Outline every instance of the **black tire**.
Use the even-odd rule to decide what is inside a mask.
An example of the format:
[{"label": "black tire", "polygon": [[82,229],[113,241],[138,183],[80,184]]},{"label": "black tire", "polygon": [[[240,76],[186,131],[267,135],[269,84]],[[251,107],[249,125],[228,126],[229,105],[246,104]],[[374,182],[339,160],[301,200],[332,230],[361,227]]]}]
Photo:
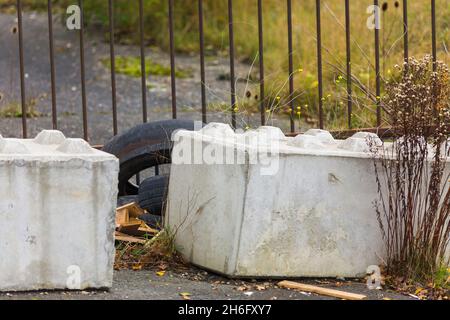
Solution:
[{"label": "black tire", "polygon": [[144,170],[162,164],[171,163],[171,152],[173,145],[171,139],[172,133],[179,129],[194,130],[194,121],[186,120],[163,120],[142,124],[132,128],[122,134],[116,136],[104,145],[102,150],[118,157],[120,161],[119,184],[119,196],[132,195],[138,194],[138,188],[129,182],[131,177]]},{"label": "black tire", "polygon": [[138,197],[136,195],[133,195],[129,196],[124,196],[118,197],[117,203],[117,207],[120,207],[130,203],[136,202],[137,204],[138,200]]},{"label": "black tire", "polygon": [[156,229],[161,229],[162,225],[162,218],[161,216],[145,213],[138,218],[143,221],[150,227]]},{"label": "black tire", "polygon": [[138,202],[140,207],[147,210],[149,214],[156,215],[162,215],[162,211],[166,196],[168,184],[168,176],[154,176],[144,180],[139,187]]}]

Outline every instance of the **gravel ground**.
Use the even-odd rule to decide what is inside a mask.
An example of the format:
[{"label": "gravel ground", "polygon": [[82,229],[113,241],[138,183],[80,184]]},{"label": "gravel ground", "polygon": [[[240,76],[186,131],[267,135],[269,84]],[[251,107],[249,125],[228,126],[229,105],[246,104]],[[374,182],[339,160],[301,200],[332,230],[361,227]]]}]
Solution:
[{"label": "gravel ground", "polygon": [[[167,272],[163,277],[159,276],[153,271],[115,271],[113,288],[108,291],[93,291],[71,292],[59,291],[20,293],[0,293],[0,300],[120,300],[164,300],[183,299],[181,293],[189,293],[190,300],[207,300],[212,299],[221,300],[329,300],[333,298],[299,292],[275,287],[273,281],[243,281],[227,279],[201,271],[193,270],[189,272]],[[371,300],[390,299],[397,299],[402,300],[411,298],[388,291],[378,290],[369,290],[364,283],[360,282],[329,280],[299,280],[303,283],[308,283],[350,292],[364,294]]]},{"label": "gravel ground", "polygon": [[[52,127],[51,120],[50,71],[48,40],[47,15],[41,13],[25,12],[23,16],[24,43],[25,83],[27,101],[34,98],[37,102],[36,109],[44,116],[28,119],[29,134],[31,138],[42,129]],[[79,55],[79,36],[77,31],[68,31],[61,22],[61,18],[55,16],[54,29],[58,126],[68,137],[83,137]],[[88,30],[85,36],[85,56],[89,141],[94,144],[102,144],[112,136],[112,112],[110,72],[100,62],[102,58],[109,58],[109,44],[104,41],[106,34],[102,31]],[[17,23],[15,15],[0,13],[0,73],[0,94],[4,97],[0,103],[0,109],[10,103],[20,101],[20,88],[18,46],[18,35],[13,31]],[[201,120],[201,102],[199,57],[195,55],[177,55],[176,60],[177,67],[192,70],[192,78],[177,79],[177,92],[178,118]],[[120,132],[142,122],[141,79],[117,74],[118,127]],[[147,83],[149,87],[147,95],[148,113],[149,121],[171,118],[171,100],[170,77],[149,76]],[[229,74],[228,57],[206,57],[207,103],[230,103],[229,81],[218,80],[220,76]],[[0,135],[12,137],[21,137],[21,118],[0,118]],[[146,48],[146,56],[154,61],[169,66],[169,55],[154,48]],[[139,56],[139,48],[135,46],[116,45],[116,55]],[[236,61],[236,77],[245,79],[253,67]],[[230,122],[230,115],[222,112],[208,112],[209,121]],[[244,118],[238,115],[238,126],[244,126],[244,122],[256,126],[259,120],[259,114]],[[245,96],[247,83],[237,81],[238,96]],[[278,120],[274,119],[271,124],[287,129],[289,125],[287,119]],[[250,85],[251,92],[257,92],[255,85]]]}]

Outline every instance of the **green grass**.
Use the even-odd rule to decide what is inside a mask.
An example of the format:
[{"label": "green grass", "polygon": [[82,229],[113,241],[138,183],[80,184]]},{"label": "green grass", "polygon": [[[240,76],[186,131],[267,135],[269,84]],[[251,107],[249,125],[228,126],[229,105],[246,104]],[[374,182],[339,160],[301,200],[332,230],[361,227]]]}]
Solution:
[{"label": "green grass", "polygon": [[[23,113],[22,114],[22,110],[21,103],[14,101],[12,101],[0,106],[0,118],[21,118]],[[42,116],[42,114],[38,111],[35,108],[36,101],[33,99],[27,102],[26,105],[27,112],[26,115],[27,118],[34,118]]]},{"label": "green grass", "polygon": [[450,268],[443,265],[436,273],[434,276],[434,284],[437,288],[441,288],[450,291]]},{"label": "green grass", "polygon": [[[141,77],[142,74],[141,69],[141,61],[140,57],[124,56],[116,56],[115,61],[115,69],[117,73],[127,75],[133,77]],[[155,62],[148,58],[145,61],[145,70],[147,75],[162,76],[169,76],[171,72],[170,67],[165,66]],[[183,69],[176,69],[175,74],[176,78],[187,78],[191,76],[191,71]],[[102,64],[107,67],[111,68],[109,57],[104,59],[102,59]]]}]

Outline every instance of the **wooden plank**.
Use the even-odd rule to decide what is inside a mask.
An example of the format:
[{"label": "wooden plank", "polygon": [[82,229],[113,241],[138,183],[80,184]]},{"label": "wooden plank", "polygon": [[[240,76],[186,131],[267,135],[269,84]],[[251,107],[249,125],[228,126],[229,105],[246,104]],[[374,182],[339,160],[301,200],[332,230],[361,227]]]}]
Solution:
[{"label": "wooden plank", "polygon": [[144,222],[138,230],[144,232],[142,233],[152,234],[154,235],[158,233],[160,231],[147,226]]},{"label": "wooden plank", "polygon": [[131,221],[127,223],[120,225],[119,229],[118,227],[118,231],[119,231],[126,234],[134,236],[138,236],[142,235],[142,232],[138,231],[141,226],[141,222],[137,220],[135,221]]},{"label": "wooden plank", "polygon": [[120,241],[128,242],[130,243],[134,243],[145,244],[146,242],[146,240],[141,239],[124,234],[120,232],[116,232],[115,235],[115,240]]},{"label": "wooden plank", "polygon": [[116,209],[116,211],[127,210],[129,217],[137,218],[146,212],[144,210],[138,206],[135,202],[131,202],[133,203],[129,203]]},{"label": "wooden plank", "polygon": [[295,289],[307,292],[315,293],[321,295],[329,296],[342,299],[351,300],[362,300],[368,297],[364,295],[351,293],[338,290],[331,289],[310,285],[289,281],[282,281],[278,283],[278,286],[286,288]]},{"label": "wooden plank", "polygon": [[129,218],[128,211],[125,207],[124,209],[117,209],[116,212],[115,223],[116,221],[116,228],[121,226],[121,225],[129,222]]}]

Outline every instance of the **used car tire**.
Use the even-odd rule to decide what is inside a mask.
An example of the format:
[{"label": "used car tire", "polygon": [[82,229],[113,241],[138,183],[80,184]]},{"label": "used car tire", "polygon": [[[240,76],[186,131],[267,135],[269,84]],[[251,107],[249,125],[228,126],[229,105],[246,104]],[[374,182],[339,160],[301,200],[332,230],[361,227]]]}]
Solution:
[{"label": "used car tire", "polygon": [[120,207],[126,205],[130,203],[136,202],[136,203],[138,202],[138,198],[137,195],[132,195],[130,196],[124,196],[118,197],[117,203],[117,207]]},{"label": "used car tire", "polygon": [[162,225],[162,218],[161,216],[145,213],[138,218],[143,221],[150,227],[159,230],[157,229],[161,229]]},{"label": "used car tire", "polygon": [[119,196],[132,195],[138,194],[138,188],[129,182],[130,178],[144,170],[162,164],[171,163],[171,152],[173,145],[171,139],[172,133],[179,129],[194,130],[194,121],[188,120],[175,120],[164,120],[147,123],[136,126],[113,138],[105,144],[102,150],[108,153],[115,155],[120,160],[119,185]]},{"label": "used car tire", "polygon": [[144,209],[149,213],[153,215],[162,215],[163,206],[166,198],[167,189],[169,180],[168,176],[161,175],[159,176],[154,176],[146,179],[141,183],[139,187],[138,202],[139,206]]}]

